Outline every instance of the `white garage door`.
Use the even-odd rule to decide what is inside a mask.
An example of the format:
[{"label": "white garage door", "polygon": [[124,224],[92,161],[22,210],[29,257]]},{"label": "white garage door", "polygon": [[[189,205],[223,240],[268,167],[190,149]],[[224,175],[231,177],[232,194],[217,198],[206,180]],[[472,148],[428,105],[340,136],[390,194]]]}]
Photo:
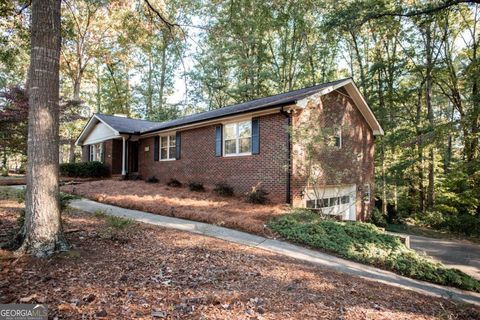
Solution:
[{"label": "white garage door", "polygon": [[356,198],[356,185],[348,185],[346,186],[326,186],[307,190],[305,196],[305,201],[304,203],[305,207],[310,208],[320,209],[324,214],[341,215],[344,220],[356,220],[356,210],[355,206]]}]

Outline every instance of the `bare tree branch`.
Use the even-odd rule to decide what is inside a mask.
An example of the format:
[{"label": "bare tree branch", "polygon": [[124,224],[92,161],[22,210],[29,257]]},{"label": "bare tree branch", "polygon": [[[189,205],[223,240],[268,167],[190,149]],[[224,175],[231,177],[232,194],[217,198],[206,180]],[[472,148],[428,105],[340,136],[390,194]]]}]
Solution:
[{"label": "bare tree branch", "polygon": [[444,0],[439,3],[431,5],[431,4],[420,7],[422,8],[409,9],[404,7],[399,10],[395,11],[387,12],[383,12],[372,14],[367,15],[363,20],[362,24],[370,20],[385,17],[410,17],[423,15],[430,14],[437,12],[462,3],[480,4],[480,0]]},{"label": "bare tree branch", "polygon": [[180,25],[176,23],[173,23],[169,21],[156,9],[152,6],[148,0],[144,0],[146,4],[147,4],[151,11],[153,11],[159,18],[170,30],[175,27],[180,27]]}]

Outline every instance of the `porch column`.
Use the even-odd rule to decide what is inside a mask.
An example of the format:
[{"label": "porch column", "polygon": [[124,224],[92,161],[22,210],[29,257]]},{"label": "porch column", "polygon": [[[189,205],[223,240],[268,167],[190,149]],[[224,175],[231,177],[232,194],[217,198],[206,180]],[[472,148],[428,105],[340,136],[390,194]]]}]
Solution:
[{"label": "porch column", "polygon": [[127,171],[126,170],[126,141],[125,137],[122,137],[122,176],[126,176]]}]

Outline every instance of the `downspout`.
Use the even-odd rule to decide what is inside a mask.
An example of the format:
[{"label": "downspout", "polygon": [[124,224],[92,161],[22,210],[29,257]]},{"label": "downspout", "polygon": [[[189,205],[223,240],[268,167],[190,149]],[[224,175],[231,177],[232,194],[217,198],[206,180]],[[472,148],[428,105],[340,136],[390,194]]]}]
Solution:
[{"label": "downspout", "polygon": [[128,142],[131,138],[131,135],[128,135],[128,137],[126,140],[124,136],[123,139],[123,144],[122,165],[122,180],[127,180],[128,178],[128,171],[129,173],[128,166]]},{"label": "downspout", "polygon": [[286,111],[282,109],[281,112],[287,119],[287,136],[286,140],[287,148],[287,158],[288,156],[287,165],[287,171],[286,192],[286,203],[290,204],[292,203],[291,194],[291,188],[292,166],[292,158],[291,153],[292,155],[291,131],[290,133],[291,127],[291,113],[290,111]]}]

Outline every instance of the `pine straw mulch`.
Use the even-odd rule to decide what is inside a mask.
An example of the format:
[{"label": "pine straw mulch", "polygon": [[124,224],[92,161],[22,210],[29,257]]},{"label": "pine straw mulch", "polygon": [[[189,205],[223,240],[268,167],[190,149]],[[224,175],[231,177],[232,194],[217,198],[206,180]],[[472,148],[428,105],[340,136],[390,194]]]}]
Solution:
[{"label": "pine straw mulch", "polygon": [[[9,252],[0,250],[0,303],[44,303],[48,305],[50,318],[67,319],[90,319],[94,318],[117,319],[361,319],[480,319],[480,308],[432,297],[338,273],[260,250],[198,235],[136,223],[112,237],[112,232],[107,232],[105,219],[70,210],[64,216],[67,238],[74,248],[69,252],[55,255],[51,258],[44,260],[27,257],[16,258]],[[15,228],[20,205],[14,201],[0,200],[0,242],[7,240]]]},{"label": "pine straw mulch", "polygon": [[221,197],[216,195],[210,190],[203,192],[197,192],[189,191],[186,187],[176,188],[157,183],[153,184],[142,181],[122,181],[112,180],[86,182],[78,185],[61,187],[62,191],[88,198],[93,200],[126,208],[139,210],[157,214],[210,223],[235,229],[271,237],[271,231],[264,226],[271,217],[285,213],[285,205],[262,205],[246,203],[242,197]]}]

